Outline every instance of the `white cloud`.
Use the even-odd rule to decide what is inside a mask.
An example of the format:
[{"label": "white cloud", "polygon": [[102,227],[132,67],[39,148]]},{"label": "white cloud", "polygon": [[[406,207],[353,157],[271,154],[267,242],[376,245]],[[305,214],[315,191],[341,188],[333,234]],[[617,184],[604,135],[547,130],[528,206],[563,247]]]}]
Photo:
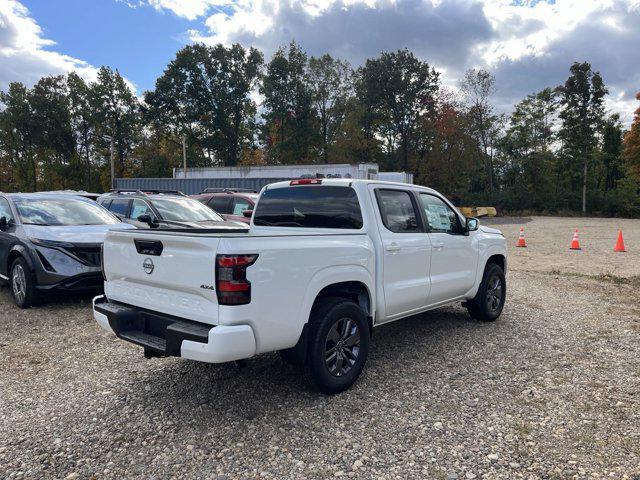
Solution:
[{"label": "white cloud", "polygon": [[[294,39],[311,54],[316,55],[326,52],[345,58],[356,65],[381,52],[406,47],[444,72],[444,82],[453,86],[466,68],[481,67],[494,71],[497,77],[498,101],[505,110],[528,94],[563,82],[568,77],[570,64],[575,61],[589,61],[594,69],[601,72],[610,90],[609,107],[620,112],[627,124],[636,106],[635,91],[640,88],[640,0],[558,0],[554,1],[472,0],[246,0],[226,1],[208,2],[220,8],[201,10],[202,28],[188,32],[191,41],[229,44],[237,42],[258,47],[268,56],[278,47]],[[173,0],[148,0],[160,2]]]},{"label": "white cloud", "polygon": [[[43,37],[42,29],[31,16],[27,8],[16,0],[0,0],[0,90],[6,90],[10,82],[21,82],[29,86],[33,86],[42,76],[65,74],[72,71],[76,72],[87,81],[96,81],[98,69],[85,61],[51,50],[56,42]],[[135,92],[136,88],[133,83],[125,79],[130,88]]]},{"label": "white cloud", "polygon": [[[497,37],[490,44],[491,52],[483,57],[484,64],[495,72],[500,96],[504,104],[512,103],[524,94],[534,92],[546,86],[554,86],[563,83],[568,76],[571,63],[575,61],[589,61],[594,70],[601,73],[610,93],[606,100],[609,111],[619,112],[624,123],[628,125],[637,106],[634,96],[640,88],[640,54],[637,47],[640,43],[640,2],[620,0],[596,0],[588,2],[573,0],[563,0],[552,4],[542,3],[517,11],[521,18],[536,20],[536,28],[522,35],[513,34],[506,39]],[[528,47],[525,51],[508,47],[519,40]]]},{"label": "white cloud", "polygon": [[[145,2],[157,10],[162,11],[166,10],[171,12],[176,15],[190,20],[194,20],[204,15],[212,9],[229,6],[232,5],[232,1],[222,0],[148,0]],[[135,4],[127,3],[131,6],[135,6]],[[140,0],[139,4],[145,3]]]},{"label": "white cloud", "polygon": [[29,85],[35,84],[43,75],[62,74],[74,70],[88,80],[96,79],[97,69],[81,60],[49,50],[44,49],[55,44],[52,40],[43,38],[40,26],[30,17],[27,9],[20,3],[14,0],[3,0],[0,4],[0,90],[5,90],[11,81],[19,81]]}]

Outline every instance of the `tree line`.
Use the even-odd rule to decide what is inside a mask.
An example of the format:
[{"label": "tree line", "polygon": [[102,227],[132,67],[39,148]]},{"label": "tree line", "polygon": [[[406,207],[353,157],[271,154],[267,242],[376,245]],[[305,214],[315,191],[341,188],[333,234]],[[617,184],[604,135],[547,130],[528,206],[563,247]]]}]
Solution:
[{"label": "tree line", "polygon": [[44,77],[30,88],[16,81],[0,94],[0,191],[32,191],[70,188],[100,191],[110,188],[110,158],[114,159],[115,176],[170,177],[172,168],[181,166],[184,152],[189,167],[253,165],[376,162],[386,171],[402,170],[413,173],[416,182],[435,188],[462,204],[493,204],[507,211],[578,212],[611,215],[640,216],[640,107],[629,131],[624,130],[618,113],[605,111],[604,103],[608,90],[601,75],[587,62],[569,64],[567,82],[530,94],[515,106],[510,116],[497,112],[495,77],[485,70],[468,70],[455,89],[443,87],[438,71],[406,49],[382,53],[357,68],[327,54],[319,57],[309,56],[294,42],[277,50],[268,62],[256,48],[192,45],[182,48],[157,80],[154,88],[138,98],[118,71],[103,66],[91,83],[74,74]]}]

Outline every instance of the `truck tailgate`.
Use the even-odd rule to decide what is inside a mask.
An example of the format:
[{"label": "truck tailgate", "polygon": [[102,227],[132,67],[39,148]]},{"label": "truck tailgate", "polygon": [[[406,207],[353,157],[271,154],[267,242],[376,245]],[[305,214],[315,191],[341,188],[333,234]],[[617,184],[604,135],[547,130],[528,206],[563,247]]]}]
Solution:
[{"label": "truck tailgate", "polygon": [[111,300],[200,322],[216,325],[218,317],[218,305],[215,289],[215,261],[219,238],[214,236],[206,236],[170,235],[139,230],[113,231],[108,234],[104,245],[105,295]]}]

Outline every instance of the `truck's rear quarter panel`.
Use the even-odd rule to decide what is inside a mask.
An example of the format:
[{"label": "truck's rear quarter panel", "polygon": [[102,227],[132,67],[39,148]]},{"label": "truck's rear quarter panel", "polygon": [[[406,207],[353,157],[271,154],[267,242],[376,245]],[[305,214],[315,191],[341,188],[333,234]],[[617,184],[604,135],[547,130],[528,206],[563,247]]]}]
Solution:
[{"label": "truck's rear quarter panel", "polygon": [[231,254],[242,254],[259,253],[258,261],[247,270],[247,277],[251,283],[251,304],[239,306],[219,306],[219,320],[221,324],[229,325],[250,324],[254,330],[258,353],[292,347],[297,341],[307,320],[315,295],[328,283],[343,281],[366,281],[374,296],[373,282],[375,266],[374,248],[367,234],[296,234],[290,235],[259,235],[255,234],[240,238],[222,238],[218,247],[218,253]]}]

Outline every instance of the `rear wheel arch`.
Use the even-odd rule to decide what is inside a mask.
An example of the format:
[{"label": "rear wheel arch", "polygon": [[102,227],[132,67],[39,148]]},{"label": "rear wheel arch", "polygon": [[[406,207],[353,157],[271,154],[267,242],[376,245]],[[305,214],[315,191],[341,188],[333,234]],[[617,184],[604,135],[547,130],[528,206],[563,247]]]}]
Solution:
[{"label": "rear wheel arch", "polygon": [[368,288],[362,281],[346,281],[331,284],[326,286],[317,294],[313,304],[312,312],[322,300],[329,297],[337,297],[350,300],[359,305],[367,316],[371,316],[371,296]]},{"label": "rear wheel arch", "polygon": [[279,351],[283,360],[288,363],[298,365],[304,364],[306,360],[309,340],[309,325],[316,312],[325,305],[325,302],[335,303],[336,299],[343,299],[354,303],[360,307],[367,319],[369,328],[369,334],[371,335],[373,331],[373,308],[372,298],[369,289],[366,284],[360,281],[344,281],[330,284],[325,286],[316,294],[297,343],[294,347]]}]

